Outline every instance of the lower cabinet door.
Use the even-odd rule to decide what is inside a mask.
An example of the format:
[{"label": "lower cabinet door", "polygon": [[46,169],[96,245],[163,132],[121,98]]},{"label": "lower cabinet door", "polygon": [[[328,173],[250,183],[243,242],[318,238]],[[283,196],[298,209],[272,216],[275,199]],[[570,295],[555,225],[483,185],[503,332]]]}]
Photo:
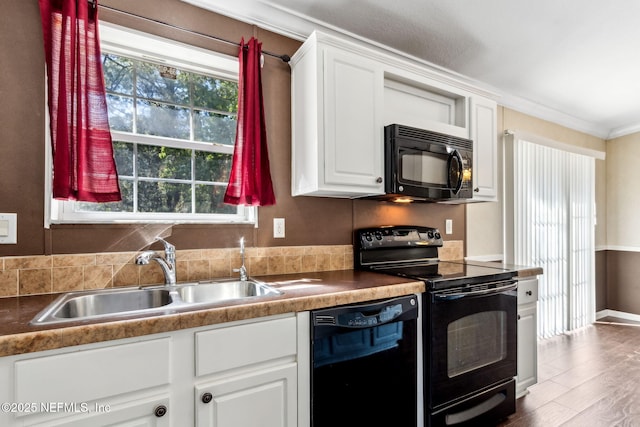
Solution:
[{"label": "lower cabinet door", "polygon": [[56,417],[52,419],[26,420],[24,425],[30,425],[42,427],[47,426],[83,427],[92,426],[145,427],[170,427],[170,413],[169,396],[163,395],[139,399],[135,399],[128,402],[115,405],[89,403],[76,409],[81,414],[68,417]]},{"label": "lower cabinet door", "polygon": [[289,363],[271,368],[250,372],[196,385],[195,389],[196,425],[201,426],[230,427],[249,426],[282,427],[295,427],[297,420],[297,363]]},{"label": "lower cabinet door", "polygon": [[518,367],[516,387],[516,397],[520,397],[527,392],[527,388],[537,383],[537,316],[536,303],[532,304],[522,305],[518,307]]}]

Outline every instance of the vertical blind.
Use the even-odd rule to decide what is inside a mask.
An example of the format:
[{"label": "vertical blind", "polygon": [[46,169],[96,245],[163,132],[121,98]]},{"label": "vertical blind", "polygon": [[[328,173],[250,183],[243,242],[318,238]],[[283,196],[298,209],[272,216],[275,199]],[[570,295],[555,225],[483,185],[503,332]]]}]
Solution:
[{"label": "vertical blind", "polygon": [[538,332],[539,337],[545,338],[587,325],[595,321],[595,244],[594,237],[595,215],[595,158],[547,146],[512,136],[513,173],[513,260],[515,264],[541,266],[545,273],[539,277]]}]

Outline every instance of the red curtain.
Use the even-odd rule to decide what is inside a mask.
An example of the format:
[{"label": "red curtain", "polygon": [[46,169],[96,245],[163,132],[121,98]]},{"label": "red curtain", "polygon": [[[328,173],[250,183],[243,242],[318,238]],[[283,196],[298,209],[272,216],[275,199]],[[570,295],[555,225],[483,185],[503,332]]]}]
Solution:
[{"label": "red curtain", "polygon": [[121,200],[109,126],[98,34],[98,0],[91,4],[86,0],[39,0],[44,40],[48,87],[48,100],[53,157],[53,196],[58,199],[76,200],[94,202],[109,202]]},{"label": "red curtain", "polygon": [[225,203],[236,205],[262,206],[275,204],[275,198],[270,173],[261,81],[261,43],[252,37],[246,45],[242,39],[239,50],[239,65],[238,110],[236,140],[229,182],[224,198]]}]

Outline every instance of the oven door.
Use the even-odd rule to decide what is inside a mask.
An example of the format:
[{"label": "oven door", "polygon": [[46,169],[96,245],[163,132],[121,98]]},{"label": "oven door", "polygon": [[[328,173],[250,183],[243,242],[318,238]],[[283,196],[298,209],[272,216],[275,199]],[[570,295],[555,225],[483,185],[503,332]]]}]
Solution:
[{"label": "oven door", "polygon": [[425,393],[432,411],[455,400],[462,399],[489,387],[512,379],[517,373],[517,282],[512,280],[502,282],[480,285],[459,290],[434,291],[424,294],[429,300],[425,306],[427,313],[424,318],[427,348],[424,353],[429,354],[428,369],[425,369],[425,384],[429,384]]}]

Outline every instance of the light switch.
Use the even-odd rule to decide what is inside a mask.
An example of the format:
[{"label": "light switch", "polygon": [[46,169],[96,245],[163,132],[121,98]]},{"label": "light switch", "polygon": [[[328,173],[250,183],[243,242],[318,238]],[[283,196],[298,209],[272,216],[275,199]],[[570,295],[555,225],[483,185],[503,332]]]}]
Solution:
[{"label": "light switch", "polygon": [[13,213],[0,213],[0,244],[17,244],[17,214]]}]

